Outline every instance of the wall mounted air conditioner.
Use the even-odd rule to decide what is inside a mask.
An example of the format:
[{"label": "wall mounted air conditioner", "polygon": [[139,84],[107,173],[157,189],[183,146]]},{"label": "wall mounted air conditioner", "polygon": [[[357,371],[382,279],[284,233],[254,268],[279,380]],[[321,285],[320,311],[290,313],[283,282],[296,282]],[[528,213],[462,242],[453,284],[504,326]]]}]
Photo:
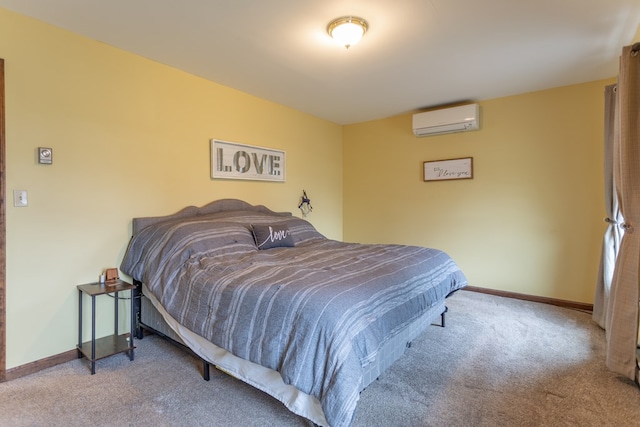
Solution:
[{"label": "wall mounted air conditioner", "polygon": [[430,111],[413,115],[413,132],[417,137],[475,130],[479,129],[479,104],[470,104],[462,106],[442,109]]}]

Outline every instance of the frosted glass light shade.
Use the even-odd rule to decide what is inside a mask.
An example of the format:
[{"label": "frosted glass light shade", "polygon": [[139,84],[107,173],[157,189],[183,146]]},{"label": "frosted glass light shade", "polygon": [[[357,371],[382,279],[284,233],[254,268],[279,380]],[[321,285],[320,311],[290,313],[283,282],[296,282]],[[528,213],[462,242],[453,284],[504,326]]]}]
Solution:
[{"label": "frosted glass light shade", "polygon": [[343,17],[332,21],[327,27],[327,31],[331,36],[335,40],[341,45],[346,47],[347,49],[359,42],[362,37],[367,30],[368,26],[366,22],[363,19],[354,17]]}]

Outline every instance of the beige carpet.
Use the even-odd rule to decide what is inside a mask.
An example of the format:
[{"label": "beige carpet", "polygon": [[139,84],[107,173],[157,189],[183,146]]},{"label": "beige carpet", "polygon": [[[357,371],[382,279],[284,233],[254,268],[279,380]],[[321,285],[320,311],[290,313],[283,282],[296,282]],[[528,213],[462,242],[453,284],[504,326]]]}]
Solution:
[{"label": "beige carpet", "polygon": [[[432,327],[419,337],[395,365],[362,393],[353,426],[519,426],[640,426],[640,392],[633,382],[608,371],[604,364],[604,333],[591,320],[590,314],[546,305],[463,291],[450,297],[446,328]],[[86,360],[76,360],[12,382],[0,384],[0,426],[6,426],[251,426],[311,426],[308,422],[290,413],[278,402],[261,392],[213,369],[210,383],[201,379],[199,362],[153,335],[137,342],[136,359],[132,362],[122,354],[98,362],[96,375],[90,375]]]}]

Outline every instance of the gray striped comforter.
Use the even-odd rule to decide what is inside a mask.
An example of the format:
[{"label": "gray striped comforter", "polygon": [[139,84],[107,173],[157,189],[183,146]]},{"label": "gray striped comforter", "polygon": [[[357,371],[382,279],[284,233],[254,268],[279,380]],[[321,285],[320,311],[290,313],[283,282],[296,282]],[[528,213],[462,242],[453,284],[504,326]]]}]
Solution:
[{"label": "gray striped comforter", "polygon": [[[225,212],[192,219],[165,222],[143,229],[132,240],[121,266],[123,272],[144,283],[170,314],[184,326],[237,356],[278,371],[285,382],[318,399],[331,426],[338,427],[351,425],[359,394],[363,368],[373,360],[386,339],[451,292],[466,285],[466,279],[453,260],[442,251],[420,247],[393,245],[368,245],[345,243],[326,239],[307,222],[296,217],[276,217],[253,212]],[[258,250],[252,237],[251,224],[287,223],[296,247]]]}]

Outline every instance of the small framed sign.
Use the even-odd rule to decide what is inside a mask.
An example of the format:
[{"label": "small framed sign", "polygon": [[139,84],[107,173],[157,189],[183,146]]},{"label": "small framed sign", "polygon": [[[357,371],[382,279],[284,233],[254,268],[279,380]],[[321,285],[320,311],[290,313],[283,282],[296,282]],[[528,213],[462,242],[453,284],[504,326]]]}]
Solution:
[{"label": "small framed sign", "polygon": [[465,158],[450,159],[433,161],[425,161],[423,166],[424,174],[424,181],[458,180],[459,179],[469,179],[473,178],[473,157],[467,157]]}]

